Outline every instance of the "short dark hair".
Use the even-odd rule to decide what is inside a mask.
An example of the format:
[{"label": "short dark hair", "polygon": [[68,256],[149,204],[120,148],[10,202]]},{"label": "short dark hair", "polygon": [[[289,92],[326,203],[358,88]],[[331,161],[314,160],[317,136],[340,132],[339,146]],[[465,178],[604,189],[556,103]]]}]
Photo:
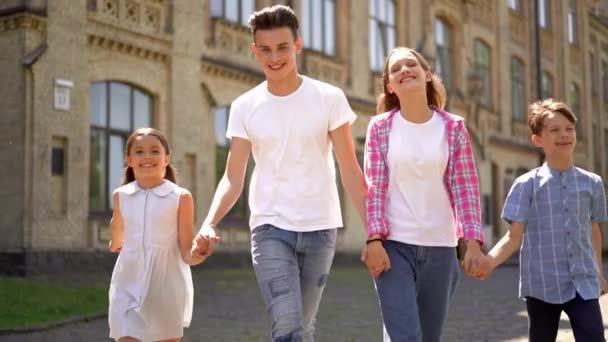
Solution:
[{"label": "short dark hair", "polygon": [[547,99],[535,102],[529,106],[528,111],[528,120],[527,118],[528,125],[534,135],[539,135],[543,128],[544,119],[552,113],[560,113],[566,117],[571,123],[576,124],[577,118],[564,102],[556,101],[552,99]]},{"label": "short dark hair", "polygon": [[283,5],[274,5],[276,6],[267,7],[253,13],[250,17],[248,23],[254,37],[257,30],[267,30],[284,27],[288,27],[292,32],[294,40],[298,38],[299,21],[296,15],[290,7]]}]

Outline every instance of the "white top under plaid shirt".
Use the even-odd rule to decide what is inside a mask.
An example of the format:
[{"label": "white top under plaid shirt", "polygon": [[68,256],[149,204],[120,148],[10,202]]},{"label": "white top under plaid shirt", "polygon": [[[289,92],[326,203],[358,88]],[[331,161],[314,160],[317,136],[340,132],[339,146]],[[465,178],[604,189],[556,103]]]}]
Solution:
[{"label": "white top under plaid shirt", "polygon": [[574,167],[562,172],[550,168],[545,164],[517,178],[508,194],[503,211],[502,216],[507,222],[520,222],[526,225],[520,253],[520,273],[519,294],[521,298],[532,297],[552,304],[562,304],[574,298],[577,291],[584,300],[598,299],[601,289],[597,261],[592,241],[592,222],[607,222],[606,202],[602,179],[596,174]]}]

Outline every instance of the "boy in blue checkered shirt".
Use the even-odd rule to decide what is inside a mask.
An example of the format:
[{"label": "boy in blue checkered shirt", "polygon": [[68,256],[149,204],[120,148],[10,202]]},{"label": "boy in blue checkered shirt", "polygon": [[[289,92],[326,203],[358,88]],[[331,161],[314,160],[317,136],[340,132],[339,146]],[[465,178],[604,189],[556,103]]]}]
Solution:
[{"label": "boy in blue checkered shirt", "polygon": [[569,316],[575,339],[584,342],[605,341],[601,313],[598,298],[608,289],[603,270],[600,227],[599,223],[607,221],[606,201],[602,179],[597,175],[573,165],[573,154],[576,142],[575,116],[565,104],[548,99],[534,103],[528,108],[528,124],[532,131],[532,142],[544,151],[547,161],[541,166],[517,178],[511,188],[504,205],[502,216],[510,225],[510,230],[492,249],[478,267],[478,278],[483,280],[520,247],[519,261],[520,269],[519,296],[526,301],[529,321],[529,338],[530,342],[545,341],[555,341],[562,310]]}]

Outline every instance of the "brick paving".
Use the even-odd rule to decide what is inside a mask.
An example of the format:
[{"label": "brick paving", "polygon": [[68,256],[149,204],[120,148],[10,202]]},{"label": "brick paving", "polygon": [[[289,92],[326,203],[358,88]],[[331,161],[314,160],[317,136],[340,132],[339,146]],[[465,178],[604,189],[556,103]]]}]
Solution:
[{"label": "brick paving", "polygon": [[[268,321],[256,285],[254,275],[250,268],[226,269],[210,269],[201,267],[194,270],[195,292],[195,308],[192,326],[186,332],[183,341],[268,341]],[[524,303],[517,298],[517,266],[502,266],[487,281],[482,283],[462,275],[454,301],[451,307],[445,334],[445,341],[469,342],[478,341],[526,341],[527,321]],[[319,311],[316,336],[316,341],[381,341],[381,323],[378,306],[372,283],[362,266],[336,266],[333,270]],[[107,320],[103,318],[87,322],[74,323],[48,330],[24,334],[0,336],[0,341],[13,342],[63,341],[109,341]],[[573,341],[567,317],[563,316],[557,341]],[[608,298],[604,297],[600,301],[604,317],[608,317]],[[95,281],[102,281],[104,275]]]}]

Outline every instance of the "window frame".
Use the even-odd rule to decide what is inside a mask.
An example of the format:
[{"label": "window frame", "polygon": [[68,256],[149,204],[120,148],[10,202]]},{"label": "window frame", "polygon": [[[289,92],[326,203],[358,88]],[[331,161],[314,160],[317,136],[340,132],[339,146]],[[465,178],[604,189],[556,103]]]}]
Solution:
[{"label": "window frame", "polygon": [[578,45],[579,36],[578,31],[578,16],[577,5],[576,0],[568,0],[567,26],[567,38],[569,43],[573,45]]},{"label": "window frame", "polygon": [[[479,74],[483,83],[482,93],[480,97],[480,103],[488,107],[491,107],[493,103],[492,98],[493,90],[492,73],[491,75],[492,67],[492,52],[490,46],[483,40],[479,38],[475,38],[473,45],[473,60],[474,68]],[[480,60],[479,57],[485,52],[486,61]]]},{"label": "window frame", "polygon": [[[236,18],[230,18],[227,9],[227,0],[209,0],[209,10],[213,18],[220,18],[229,22],[237,24],[243,26],[248,27],[248,21],[251,14],[255,11],[256,5],[256,0],[236,0]],[[248,4],[248,8],[251,9],[251,13],[247,14],[244,6]]]},{"label": "window frame", "polygon": [[[332,57],[336,57],[337,51],[337,23],[338,17],[336,12],[337,6],[337,0],[302,0],[301,4],[302,12],[300,29],[305,49],[317,52]],[[327,14],[327,4],[333,5],[333,16]],[[331,36],[331,42],[328,42],[328,36]],[[318,4],[318,8],[313,7]],[[332,30],[327,30],[329,26]],[[327,45],[331,43],[331,47]],[[320,46],[315,45],[320,43]]]},{"label": "window frame", "polygon": [[[526,121],[526,110],[525,106],[526,102],[525,100],[526,92],[525,65],[521,59],[512,55],[510,62],[511,80],[510,78],[511,86],[511,119],[518,121]],[[516,103],[516,90],[520,90],[521,96],[520,103]],[[515,69],[515,66],[522,67],[518,74]],[[518,107],[520,111],[515,112]]]},{"label": "window frame", "polygon": [[[368,0],[369,10],[369,68],[374,72],[383,72],[384,62],[389,52],[396,46],[397,35],[396,26],[396,0]],[[387,6],[383,9],[380,9],[382,2]],[[384,11],[384,18],[379,17],[382,10]],[[373,34],[378,32],[378,38]],[[392,32],[392,38],[388,35]]]},{"label": "window frame", "polygon": [[[441,17],[435,17],[434,29],[435,41],[434,41],[436,53],[435,64],[435,73],[440,76],[447,91],[453,88],[454,66],[452,62],[452,55],[454,32],[453,28],[449,25],[448,21]],[[441,28],[444,28],[443,35],[440,35],[446,38],[446,45],[440,45],[443,43],[439,39],[439,32]]]},{"label": "window frame", "polygon": [[552,27],[551,9],[552,11],[550,0],[538,0],[538,14],[537,12],[538,19],[538,23],[540,28],[547,31],[551,31]]},{"label": "window frame", "polygon": [[[105,119],[105,123],[101,124],[93,121],[93,110],[92,106],[90,107],[89,118],[90,140],[89,157],[90,162],[89,179],[89,215],[92,217],[105,217],[112,214],[112,200],[113,186],[110,182],[111,168],[111,147],[110,142],[112,137],[119,137],[122,141],[122,146],[120,156],[122,163],[121,172],[124,168],[124,153],[126,141],[135,128],[136,122],[136,94],[141,94],[147,101],[149,105],[146,123],[144,126],[153,127],[154,123],[155,102],[152,94],[132,84],[120,81],[110,80],[103,80],[90,83],[89,96],[92,104],[94,95],[93,93],[95,86],[102,86],[104,90],[102,101]],[[112,85],[117,85],[127,87],[129,96],[128,104],[129,116],[129,128],[119,128],[113,127],[112,122],[113,113],[112,110]],[[104,188],[100,194],[100,207],[92,208],[93,196],[93,170],[94,164],[93,157],[94,135],[99,133],[103,138],[103,157],[99,156],[104,165],[99,178],[103,178],[102,184]]]}]

